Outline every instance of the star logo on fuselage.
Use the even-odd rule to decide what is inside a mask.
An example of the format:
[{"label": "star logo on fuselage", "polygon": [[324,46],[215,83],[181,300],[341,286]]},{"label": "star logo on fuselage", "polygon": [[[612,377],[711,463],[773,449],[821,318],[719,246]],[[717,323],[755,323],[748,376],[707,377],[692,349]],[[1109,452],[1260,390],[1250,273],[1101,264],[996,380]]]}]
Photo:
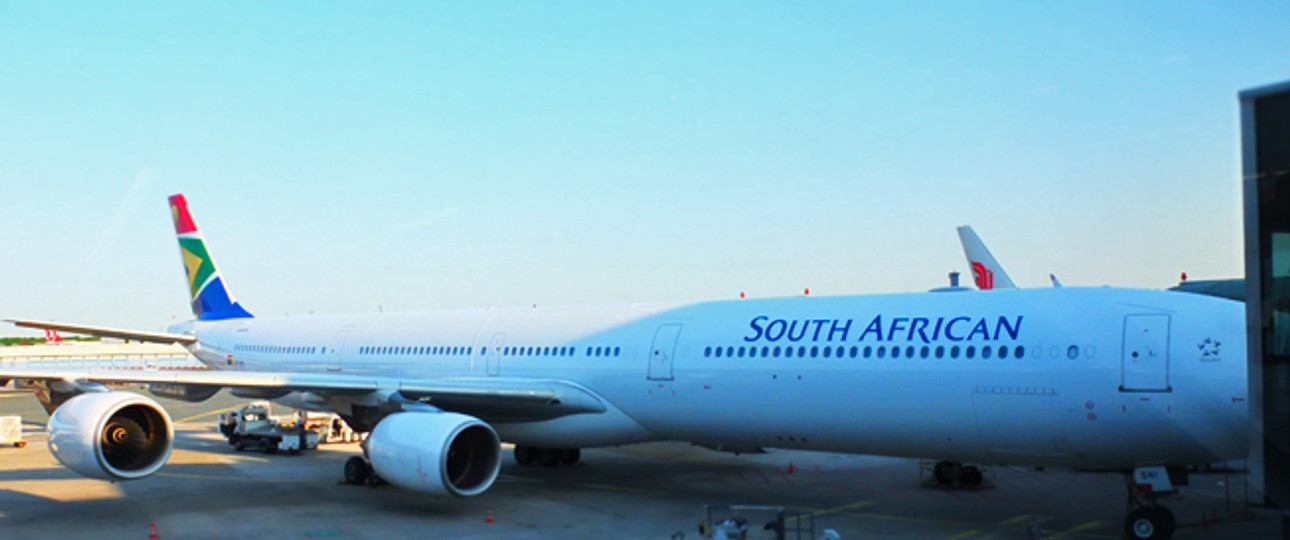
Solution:
[{"label": "star logo on fuselage", "polygon": [[1206,338],[1197,345],[1203,359],[1204,358],[1219,357],[1221,343],[1220,341],[1210,338]]}]

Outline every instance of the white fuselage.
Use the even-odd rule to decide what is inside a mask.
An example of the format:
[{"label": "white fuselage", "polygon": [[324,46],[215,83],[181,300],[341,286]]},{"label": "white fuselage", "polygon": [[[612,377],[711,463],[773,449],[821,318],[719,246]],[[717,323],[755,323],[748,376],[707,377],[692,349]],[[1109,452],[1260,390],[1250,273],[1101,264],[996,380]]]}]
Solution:
[{"label": "white fuselage", "polygon": [[326,372],[423,380],[450,378],[547,379],[576,384],[606,403],[608,412],[577,414],[540,422],[493,424],[504,439],[523,444],[565,447],[601,446],[653,440],[679,440],[726,448],[777,447],[1013,464],[1058,465],[1098,469],[1214,462],[1245,457],[1247,396],[1243,305],[1225,300],[1181,293],[1105,288],[1064,288],[967,292],[785,298],[692,303],[520,308],[338,316],[239,319],[188,323],[175,329],[198,335],[192,352],[213,368],[281,372]]}]

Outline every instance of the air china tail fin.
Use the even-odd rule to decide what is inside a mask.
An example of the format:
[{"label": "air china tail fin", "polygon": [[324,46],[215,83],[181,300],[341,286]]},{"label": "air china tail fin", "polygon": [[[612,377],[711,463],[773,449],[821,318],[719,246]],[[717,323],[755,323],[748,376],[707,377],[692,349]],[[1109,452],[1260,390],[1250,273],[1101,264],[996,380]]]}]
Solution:
[{"label": "air china tail fin", "polygon": [[962,226],[957,228],[960,239],[977,287],[982,290],[999,289],[1016,289],[1016,286],[970,226]]},{"label": "air china tail fin", "polygon": [[227,288],[208,248],[189,211],[185,197],[181,194],[175,194],[168,198],[178,240],[182,260],[190,290],[191,307],[194,314],[199,320],[217,320],[239,318],[249,318],[253,316],[237,302]]},{"label": "air china tail fin", "polygon": [[62,342],[63,338],[59,335],[58,331],[51,328],[45,328],[46,339],[46,343],[57,344]]}]

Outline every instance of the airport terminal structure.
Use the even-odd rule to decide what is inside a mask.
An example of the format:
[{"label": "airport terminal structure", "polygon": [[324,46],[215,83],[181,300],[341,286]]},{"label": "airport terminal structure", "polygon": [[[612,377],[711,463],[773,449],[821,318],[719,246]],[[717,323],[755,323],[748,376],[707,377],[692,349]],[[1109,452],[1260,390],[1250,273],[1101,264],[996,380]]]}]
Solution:
[{"label": "airport terminal structure", "polygon": [[0,347],[0,368],[102,369],[123,370],[195,370],[207,369],[182,347],[174,344],[166,344],[104,340],[83,342],[75,341],[62,341],[31,345]]},{"label": "airport terminal structure", "polygon": [[1256,501],[1261,500],[1269,508],[1283,513],[1282,538],[1290,538],[1290,469],[1290,82],[1245,91],[1240,94],[1242,137],[1242,158],[1245,226],[1246,310],[1249,368],[1251,440],[1250,445],[1251,481]]}]

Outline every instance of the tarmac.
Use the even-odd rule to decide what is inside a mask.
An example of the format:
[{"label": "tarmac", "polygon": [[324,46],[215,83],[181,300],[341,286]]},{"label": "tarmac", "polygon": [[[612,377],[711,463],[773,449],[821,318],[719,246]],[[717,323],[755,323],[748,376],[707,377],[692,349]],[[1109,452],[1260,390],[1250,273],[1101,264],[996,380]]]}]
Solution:
[{"label": "tarmac", "polygon": [[[175,420],[176,447],[166,467],[149,479],[118,483],[84,479],[63,468],[47,450],[44,426],[47,416],[29,393],[0,390],[0,415],[22,415],[26,448],[0,447],[0,538],[146,539],[154,523],[158,538],[204,539],[209,538],[590,538],[702,538],[698,529],[706,505],[759,505],[783,508],[814,528],[799,538],[816,539],[827,527],[844,538],[1013,539],[1120,539],[1126,502],[1122,476],[1115,474],[1005,467],[987,469],[987,487],[973,490],[942,489],[920,481],[919,460],[795,451],[753,455],[722,454],[680,442],[584,450],[579,465],[548,468],[516,465],[508,452],[498,481],[486,494],[468,499],[429,496],[392,487],[349,486],[340,481],[343,461],[361,452],[356,444],[327,445],[296,456],[234,452],[215,431],[216,414],[244,403],[223,392],[205,403],[191,404],[159,399]],[[1278,531],[1275,519],[1249,511],[1243,500],[1244,478],[1239,473],[1192,474],[1190,486],[1164,501],[1179,520],[1178,539],[1274,538]],[[775,538],[754,520],[746,538]]]}]

